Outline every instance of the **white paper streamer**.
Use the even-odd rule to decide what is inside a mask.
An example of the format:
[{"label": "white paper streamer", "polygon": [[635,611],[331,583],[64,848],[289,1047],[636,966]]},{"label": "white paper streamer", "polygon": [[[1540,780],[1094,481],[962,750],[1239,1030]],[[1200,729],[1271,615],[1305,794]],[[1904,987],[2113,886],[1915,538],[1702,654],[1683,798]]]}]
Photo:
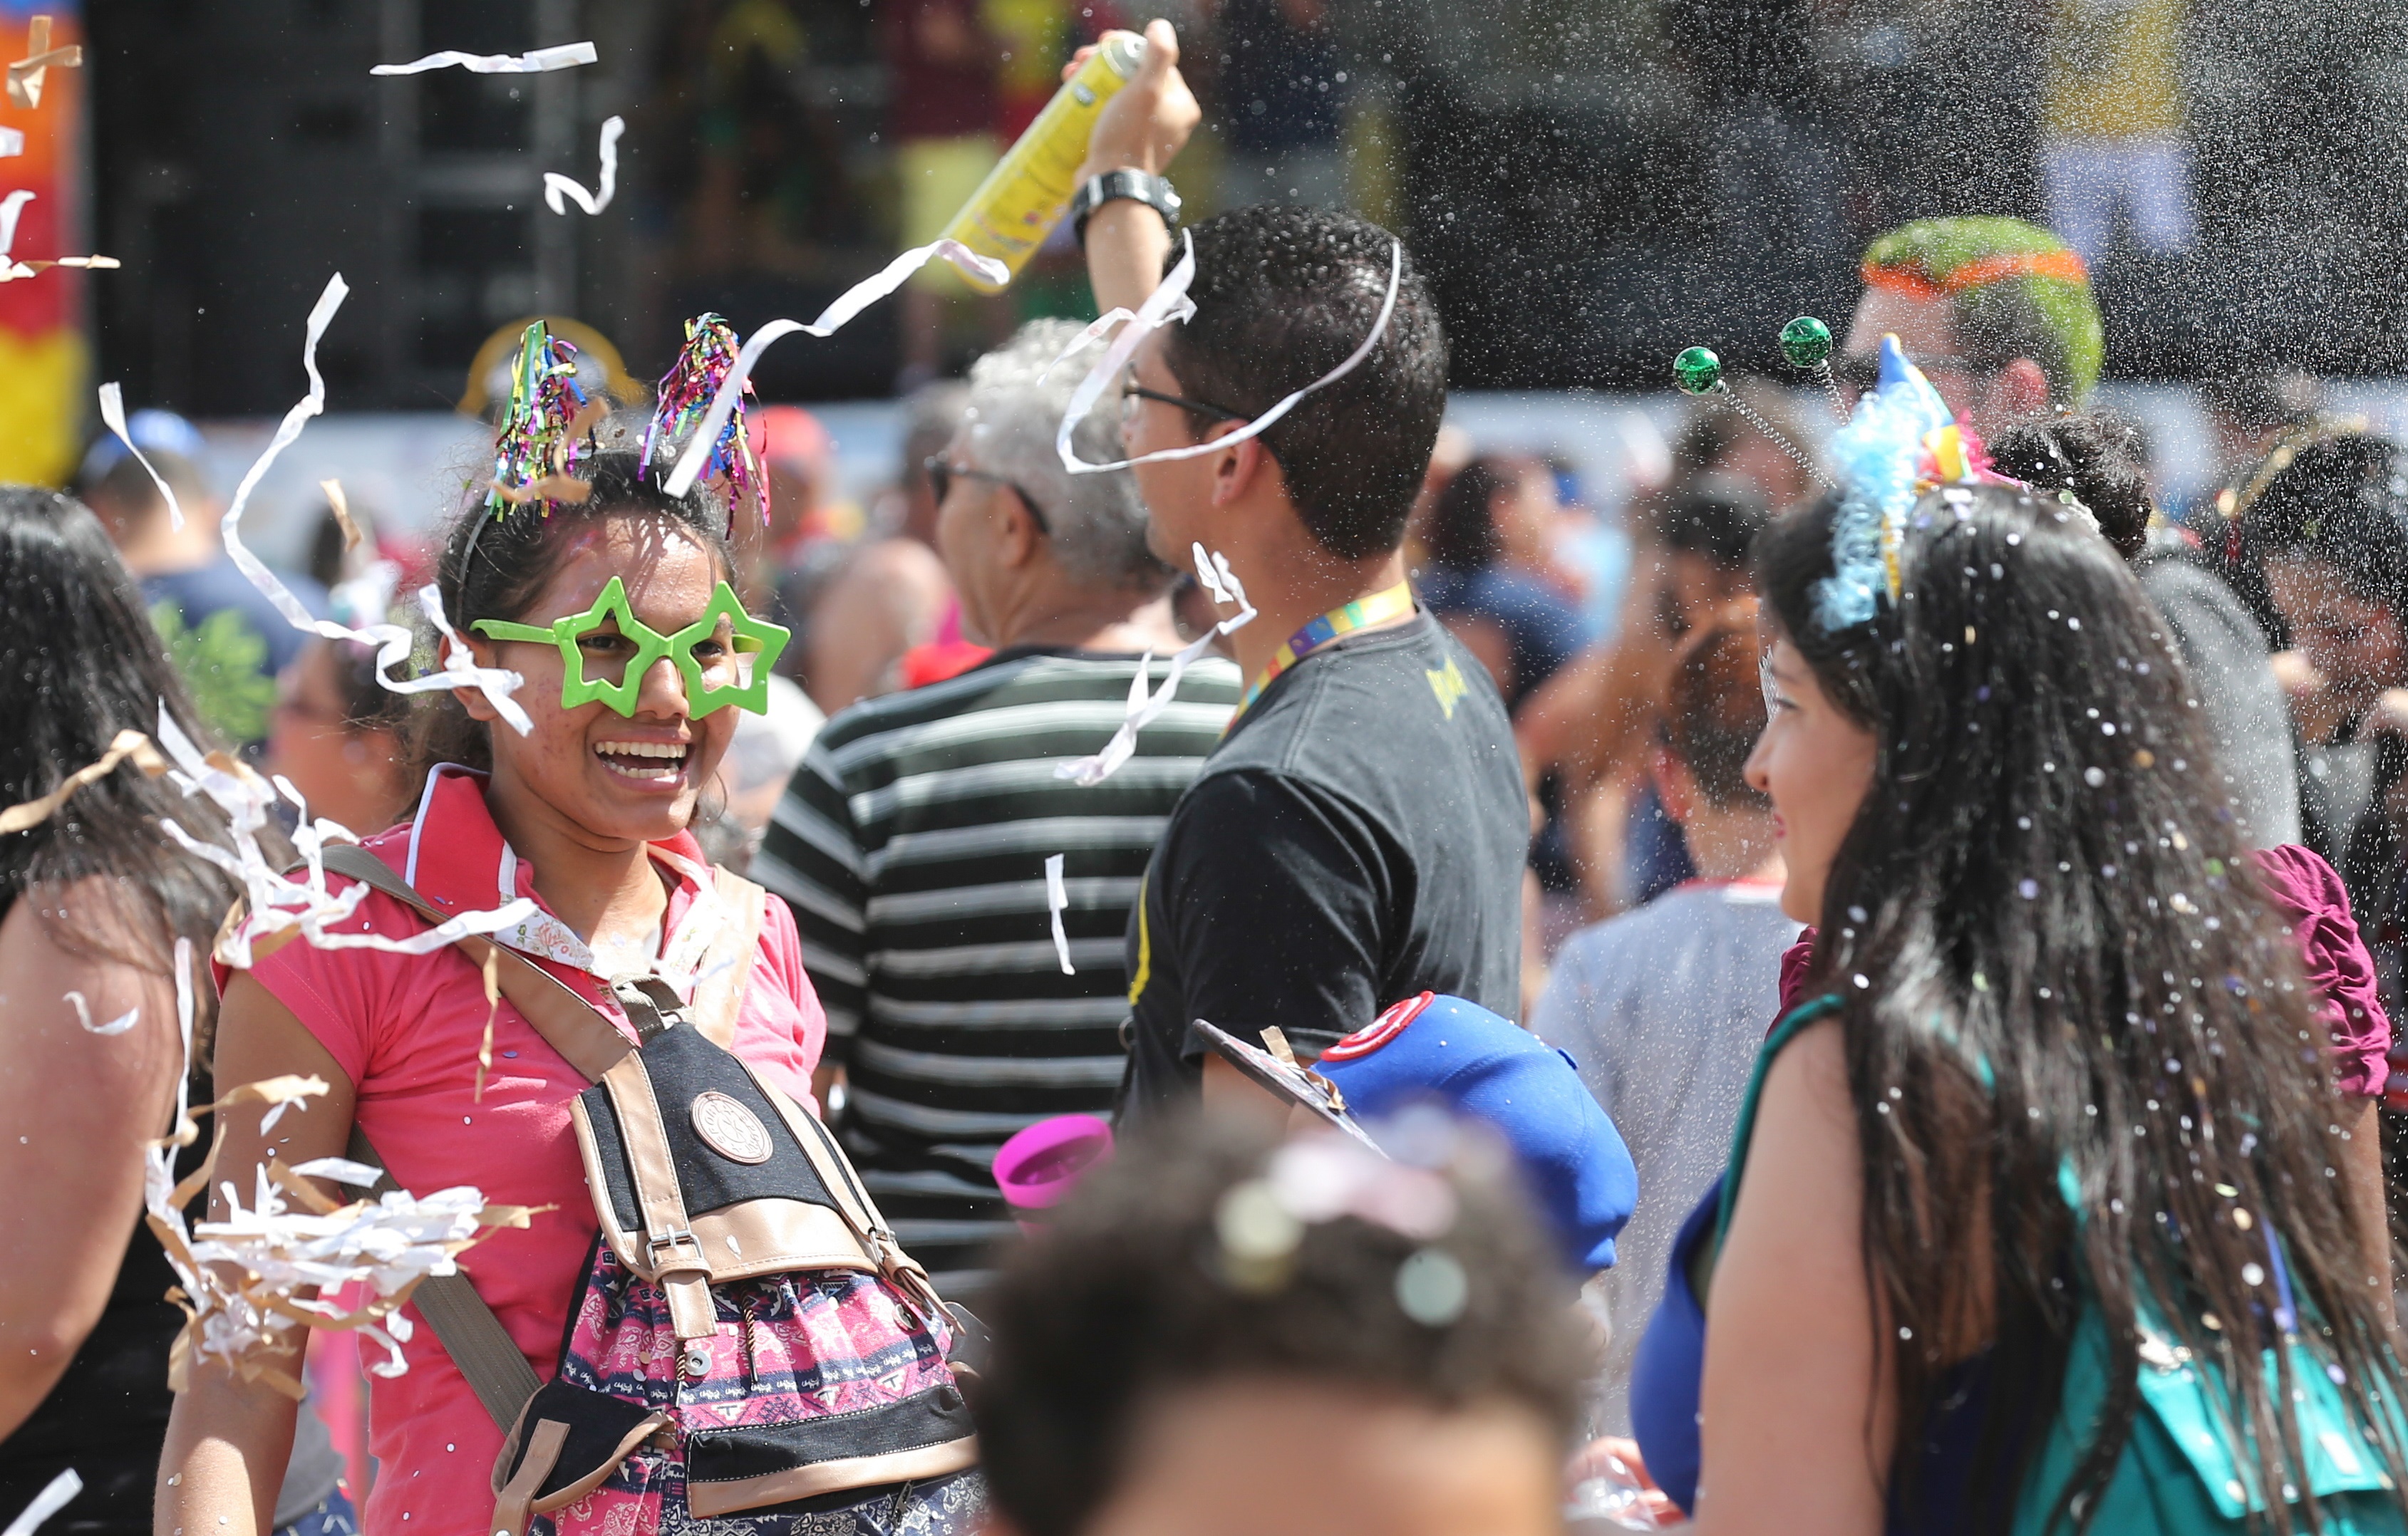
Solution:
[{"label": "white paper streamer", "polygon": [[104,422],[149,475],[165,500],[173,529],[181,530],[184,521],[179,503],[173,490],[133,441],[126,421],[120,383],[111,381],[98,387],[98,404]]},{"label": "white paper streamer", "polygon": [[0,158],[22,156],[25,142],[22,131],[14,128],[0,127]]},{"label": "white paper streamer", "polygon": [[1184,320],[1195,312],[1186,292],[1196,273],[1192,236],[1182,258],[1135,314],[1117,308],[1092,323],[1065,348],[1057,363],[1120,323],[1123,330],[1077,387],[1056,433],[1057,454],[1069,474],[1094,474],[1124,469],[1139,464],[1198,457],[1222,450],[1268,430],[1309,395],[1344,377],[1368,357],[1386,333],[1400,290],[1402,250],[1400,242],[1392,242],[1392,264],[1383,306],[1372,329],[1354,351],[1329,372],[1279,401],[1262,414],[1230,433],[1194,445],[1157,450],[1140,457],[1093,464],[1079,459],[1071,442],[1073,431],[1119,376],[1145,334],[1175,319]]},{"label": "white paper streamer", "polygon": [[95,1035],[113,1036],[124,1033],[134,1026],[139,1016],[139,1006],[130,1010],[119,1017],[103,1024],[93,1024],[88,1002],[80,991],[71,990],[63,995],[73,1007],[81,1027],[87,1031]]},{"label": "white paper streamer", "polygon": [[681,497],[692,490],[761,354],[774,342],[796,332],[823,338],[828,336],[869,305],[889,294],[929,261],[939,258],[998,287],[1008,282],[1011,274],[1004,263],[946,238],[899,253],[879,273],[860,282],[832,302],[810,325],[784,318],[764,325],[748,338],[663,490],[670,497]]},{"label": "white paper streamer", "polygon": [[406,64],[375,65],[369,72],[375,76],[408,76],[444,67],[457,67],[481,74],[541,73],[597,63],[598,55],[594,42],[585,41],[539,49],[519,55],[499,54],[476,55],[455,50],[439,51]]},{"label": "white paper streamer", "polygon": [[83,1485],[79,1473],[72,1468],[56,1475],[33,1500],[9,1523],[1,1536],[29,1536],[81,1491]]},{"label": "white paper streamer", "polygon": [[1199,542],[1191,548],[1199,580],[1219,605],[1236,604],[1241,611],[1222,621],[1175,654],[1161,688],[1150,698],[1146,690],[1152,652],[1146,652],[1132,681],[1125,718],[1103,749],[1092,756],[1055,765],[1055,777],[1073,780],[1084,789],[1105,781],[1133,755],[1139,732],[1156,718],[1172,704],[1185,671],[1210,649],[1214,639],[1241,628],[1256,616],[1240,584],[1219,553],[1209,555]]},{"label": "white paper streamer", "polygon": [[564,199],[574,202],[589,216],[600,214],[613,200],[618,164],[617,146],[624,127],[624,120],[614,114],[601,124],[599,142],[600,177],[598,197],[570,177],[551,171],[544,174],[545,200],[552,212],[565,216],[566,209]]},{"label": "white paper streamer", "polygon": [[415,640],[408,629],[393,623],[371,623],[356,629],[315,617],[240,540],[240,519],[254,490],[277,458],[298,436],[309,419],[323,412],[325,388],[315,361],[315,348],[349,291],[339,272],[331,277],[309,315],[305,334],[304,364],[310,383],[308,395],[289,410],[272,439],[244,476],[222,519],[222,531],[226,552],[245,576],[296,630],[332,639],[355,641],[377,648],[376,676],[381,687],[397,693],[475,688],[482,691],[504,719],[523,735],[532,732],[532,721],[510,695],[524,680],[513,671],[478,667],[466,647],[441,617],[439,600],[431,585],[421,593],[422,603],[446,644],[442,670],[415,679],[396,679],[392,670],[408,660]]},{"label": "white paper streamer", "polygon": [[1065,855],[1055,854],[1045,859],[1044,869],[1052,934],[1062,974],[1072,975],[1077,974],[1071,960],[1064,917],[1068,902],[1064,882]]},{"label": "white paper streamer", "polygon": [[0,268],[11,264],[14,241],[23,206],[36,197],[36,192],[22,189],[8,193],[5,199],[0,199]]},{"label": "white paper streamer", "polygon": [[323,1178],[362,1188],[372,1188],[382,1177],[382,1171],[375,1167],[338,1157],[327,1157],[310,1160],[295,1166],[294,1173],[307,1176]]}]

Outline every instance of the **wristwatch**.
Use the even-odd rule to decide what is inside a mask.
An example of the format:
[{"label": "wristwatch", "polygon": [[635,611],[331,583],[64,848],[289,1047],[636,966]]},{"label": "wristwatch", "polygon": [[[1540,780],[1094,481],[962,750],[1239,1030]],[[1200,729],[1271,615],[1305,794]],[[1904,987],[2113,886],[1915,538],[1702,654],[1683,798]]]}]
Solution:
[{"label": "wristwatch", "polygon": [[1124,199],[1139,202],[1154,209],[1173,232],[1179,227],[1182,201],[1166,178],[1123,167],[1090,178],[1074,195],[1069,209],[1078,241],[1083,249],[1087,222],[1094,210],[1110,200]]}]

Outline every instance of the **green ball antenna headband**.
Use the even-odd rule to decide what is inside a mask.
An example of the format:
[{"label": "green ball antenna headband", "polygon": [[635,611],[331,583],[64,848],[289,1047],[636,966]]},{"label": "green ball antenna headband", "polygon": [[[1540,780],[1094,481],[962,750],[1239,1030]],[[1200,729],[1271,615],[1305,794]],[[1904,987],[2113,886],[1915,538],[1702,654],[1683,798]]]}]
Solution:
[{"label": "green ball antenna headband", "polygon": [[[589,610],[539,626],[497,619],[477,619],[470,628],[497,640],[557,645],[564,665],[562,706],[566,711],[597,699],[622,716],[633,717],[644,675],[664,657],[672,661],[684,679],[690,718],[699,718],[730,704],[766,715],[768,676],[792,636],[787,629],[752,618],[726,580],[720,581],[702,617],[673,634],[664,635],[635,618],[619,577],[613,576]],[[618,632],[637,647],[619,683],[588,680],[578,642],[599,630],[605,619],[615,621]],[[753,657],[751,683],[711,687],[693,653],[696,646],[716,636],[723,619],[728,623],[733,652]]]}]

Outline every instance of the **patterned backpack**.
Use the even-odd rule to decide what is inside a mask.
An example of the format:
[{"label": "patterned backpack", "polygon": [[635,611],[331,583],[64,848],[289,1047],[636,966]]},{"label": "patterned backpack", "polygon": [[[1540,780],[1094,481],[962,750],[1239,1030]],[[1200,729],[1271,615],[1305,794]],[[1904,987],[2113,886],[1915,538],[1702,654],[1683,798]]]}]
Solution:
[{"label": "patterned backpack", "polygon": [[[837,1142],[813,1114],[733,1056],[662,980],[645,975],[610,984],[637,1040],[546,971],[504,947],[472,937],[459,944],[480,965],[492,955],[499,987],[533,1027],[592,1083],[570,1110],[600,1230],[576,1297],[557,1376],[541,1383],[463,1274],[423,1282],[413,1299],[507,1438],[493,1476],[495,1536],[527,1536],[533,1526],[639,1536],[707,1521],[716,1536],[825,1529],[968,1532],[982,1515],[973,1428],[950,1358],[966,1330],[885,1225]],[[348,846],[327,849],[328,869],[369,884],[437,922],[444,917],[371,852]],[[758,917],[761,889],[721,874],[721,891]],[[756,943],[758,920],[730,925],[736,959]],[[382,1166],[355,1131],[351,1156]]]}]

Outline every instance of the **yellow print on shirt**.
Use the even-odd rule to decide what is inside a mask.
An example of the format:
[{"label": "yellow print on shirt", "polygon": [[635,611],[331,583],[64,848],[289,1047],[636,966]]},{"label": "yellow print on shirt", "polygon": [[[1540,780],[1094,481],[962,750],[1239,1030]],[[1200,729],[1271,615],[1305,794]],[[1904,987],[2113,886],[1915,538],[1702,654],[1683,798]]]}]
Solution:
[{"label": "yellow print on shirt", "polygon": [[1426,675],[1446,718],[1451,720],[1457,703],[1468,694],[1469,688],[1455,658],[1450,657],[1442,669],[1426,669]]}]

